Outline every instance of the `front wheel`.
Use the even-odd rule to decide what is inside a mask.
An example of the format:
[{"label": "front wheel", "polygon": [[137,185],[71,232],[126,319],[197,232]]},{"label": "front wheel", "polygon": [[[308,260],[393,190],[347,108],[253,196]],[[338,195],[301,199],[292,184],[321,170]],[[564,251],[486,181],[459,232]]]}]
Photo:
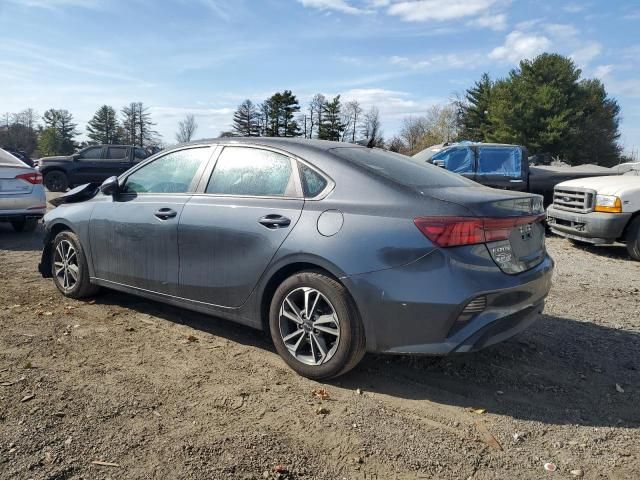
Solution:
[{"label": "front wheel", "polygon": [[626,239],[626,245],[628,252],[632,259],[640,261],[640,216],[637,216],[630,224],[627,230]]},{"label": "front wheel", "polygon": [[63,231],[56,236],[53,243],[51,258],[51,270],[54,283],[60,292],[67,297],[77,299],[94,295],[99,289],[99,287],[90,283],[90,278],[88,266],[85,254],[79,239],[77,235],[70,231]]},{"label": "front wheel", "polygon": [[278,353],[293,370],[306,377],[317,380],[332,378],[345,373],[355,367],[364,355],[366,346],[363,326],[352,300],[345,288],[335,280],[321,273],[309,271],[299,273],[290,277],[279,286],[272,299],[269,318],[271,336]]},{"label": "front wheel", "polygon": [[63,172],[59,170],[54,170],[45,174],[44,179],[44,183],[47,189],[52,192],[63,192],[67,190],[69,183],[67,175]]}]

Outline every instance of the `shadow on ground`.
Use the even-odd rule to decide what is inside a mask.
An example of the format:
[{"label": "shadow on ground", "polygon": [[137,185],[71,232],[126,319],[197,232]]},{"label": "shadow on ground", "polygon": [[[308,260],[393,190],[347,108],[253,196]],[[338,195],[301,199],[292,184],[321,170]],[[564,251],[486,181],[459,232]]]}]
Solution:
[{"label": "shadow on ground", "polygon": [[34,232],[26,232],[20,233],[14,231],[10,223],[0,222],[0,250],[19,251],[27,252],[28,251],[40,252],[42,250],[42,246],[44,235],[44,229],[42,224],[40,223]]},{"label": "shadow on ground", "polygon": [[[640,344],[640,334],[570,319],[543,315],[539,322],[517,337],[481,352],[440,358],[368,354],[354,371],[327,383],[347,388],[364,390],[411,400],[426,400],[452,406],[485,408],[491,413],[550,424],[572,424],[598,426],[640,426]],[[246,345],[256,347],[275,354],[274,348],[264,333],[234,323],[116,292],[106,292],[95,299],[97,303],[119,305]],[[623,387],[624,393],[616,391],[616,383]]]}]

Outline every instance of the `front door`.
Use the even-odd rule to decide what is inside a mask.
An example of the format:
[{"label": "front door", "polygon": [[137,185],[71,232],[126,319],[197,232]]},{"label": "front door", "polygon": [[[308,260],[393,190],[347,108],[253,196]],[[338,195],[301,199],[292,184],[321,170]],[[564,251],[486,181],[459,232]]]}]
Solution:
[{"label": "front door", "polygon": [[150,291],[173,295],[177,293],[178,265],[178,224],[185,205],[188,201],[211,154],[211,147],[197,147],[171,152],[133,171],[122,181],[119,194],[96,203],[90,222],[90,236],[94,273],[97,278]]},{"label": "front door", "polygon": [[94,180],[95,172],[100,169],[103,156],[103,146],[96,146],[94,147],[90,147],[78,152],[78,156],[74,160],[75,164],[73,170],[73,176],[70,180],[71,183],[77,185],[96,181],[98,180]]},{"label": "front door", "polygon": [[203,194],[194,195],[185,206],[180,219],[179,232],[180,282],[180,296],[187,298],[220,306],[235,307],[242,305],[249,296],[279,248],[298,221],[304,204],[301,193],[295,161],[284,155],[261,148],[231,146],[223,149],[217,161],[211,178]]}]

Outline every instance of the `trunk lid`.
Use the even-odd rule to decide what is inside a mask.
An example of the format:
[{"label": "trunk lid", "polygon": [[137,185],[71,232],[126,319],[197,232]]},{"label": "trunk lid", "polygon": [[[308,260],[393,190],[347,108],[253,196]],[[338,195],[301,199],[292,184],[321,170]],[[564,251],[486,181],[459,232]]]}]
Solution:
[{"label": "trunk lid", "polygon": [[544,211],[542,196],[528,193],[472,186],[429,189],[428,195],[441,200],[455,203],[467,209],[472,217],[485,218],[484,225],[487,240],[485,244],[494,261],[507,274],[517,274],[530,269],[542,262],[546,254],[545,242]]}]

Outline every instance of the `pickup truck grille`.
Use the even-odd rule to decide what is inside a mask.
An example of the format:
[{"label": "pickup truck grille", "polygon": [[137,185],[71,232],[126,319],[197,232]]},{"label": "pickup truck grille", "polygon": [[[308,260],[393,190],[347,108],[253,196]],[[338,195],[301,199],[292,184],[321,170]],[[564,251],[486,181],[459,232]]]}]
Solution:
[{"label": "pickup truck grille", "polygon": [[566,187],[556,186],[554,190],[553,204],[556,208],[569,211],[585,213],[593,211],[596,192],[591,190],[573,187]]}]

